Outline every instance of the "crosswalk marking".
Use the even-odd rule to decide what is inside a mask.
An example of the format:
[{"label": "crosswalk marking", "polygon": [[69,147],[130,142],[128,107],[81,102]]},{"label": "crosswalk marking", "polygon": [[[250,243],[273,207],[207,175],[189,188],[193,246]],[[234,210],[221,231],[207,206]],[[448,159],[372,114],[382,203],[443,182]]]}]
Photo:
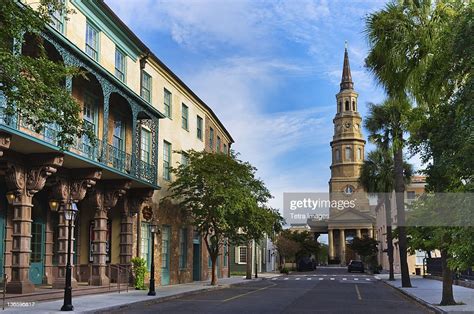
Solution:
[{"label": "crosswalk marking", "polygon": [[343,281],[347,280],[347,278],[342,278]]},{"label": "crosswalk marking", "polygon": [[336,279],[334,278],[330,278],[331,281],[332,279],[332,281]]},{"label": "crosswalk marking", "polygon": [[356,281],[360,280],[358,278],[354,278],[355,282]]},{"label": "crosswalk marking", "polygon": [[366,281],[370,281],[370,278],[366,278]]},{"label": "crosswalk marking", "polygon": [[308,277],[307,280],[312,280],[312,278]]},{"label": "crosswalk marking", "polygon": [[289,278],[284,278],[284,280],[289,280]]},{"label": "crosswalk marking", "polygon": [[279,277],[276,277],[272,278],[272,280],[277,280],[278,278]]},{"label": "crosswalk marking", "polygon": [[323,278],[319,278],[320,281],[325,279]]},{"label": "crosswalk marking", "polygon": [[297,279],[296,277],[296,280],[300,280],[299,276]]}]

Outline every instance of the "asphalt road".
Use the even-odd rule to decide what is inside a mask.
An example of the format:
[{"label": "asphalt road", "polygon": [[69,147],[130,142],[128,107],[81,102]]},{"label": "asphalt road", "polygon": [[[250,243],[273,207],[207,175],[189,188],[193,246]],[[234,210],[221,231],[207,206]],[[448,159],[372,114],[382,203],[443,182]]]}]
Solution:
[{"label": "asphalt road", "polygon": [[346,269],[328,268],[320,268],[314,272],[297,273],[272,279],[257,281],[246,284],[225,289],[207,292],[151,305],[147,307],[122,310],[121,313],[245,313],[369,313],[430,313],[427,309],[381,282],[372,276],[364,274],[347,273]]}]

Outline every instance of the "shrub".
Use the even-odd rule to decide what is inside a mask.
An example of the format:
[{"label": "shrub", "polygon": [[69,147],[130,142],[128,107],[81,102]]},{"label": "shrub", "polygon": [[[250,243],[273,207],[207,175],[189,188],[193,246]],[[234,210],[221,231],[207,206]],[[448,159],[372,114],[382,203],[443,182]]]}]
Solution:
[{"label": "shrub", "polygon": [[289,274],[289,272],[288,268],[284,267],[283,266],[280,270],[280,273]]},{"label": "shrub", "polygon": [[145,276],[147,273],[147,264],[146,260],[140,257],[135,257],[131,259],[132,266],[132,270],[134,277],[134,285],[135,289],[140,290],[144,290],[146,289],[145,282]]}]

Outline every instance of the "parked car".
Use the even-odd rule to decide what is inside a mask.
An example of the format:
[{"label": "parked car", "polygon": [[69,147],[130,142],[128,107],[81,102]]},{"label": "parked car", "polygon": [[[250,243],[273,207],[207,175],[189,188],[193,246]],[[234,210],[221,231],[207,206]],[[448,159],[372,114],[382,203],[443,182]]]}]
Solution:
[{"label": "parked car", "polygon": [[364,265],[362,261],[351,260],[349,264],[348,265],[348,272],[357,271],[364,272]]},{"label": "parked car", "polygon": [[299,272],[306,271],[312,271],[316,269],[316,262],[312,259],[308,257],[303,257],[299,259],[297,263],[297,271],[301,271]]}]

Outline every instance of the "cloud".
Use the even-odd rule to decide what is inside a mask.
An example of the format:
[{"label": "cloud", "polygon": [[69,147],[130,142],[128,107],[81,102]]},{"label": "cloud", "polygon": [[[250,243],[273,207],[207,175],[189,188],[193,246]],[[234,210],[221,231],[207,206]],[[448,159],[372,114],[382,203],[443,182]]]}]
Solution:
[{"label": "cloud", "polygon": [[337,90],[340,80],[343,54],[344,40],[348,40],[353,79],[360,95],[359,107],[364,115],[364,102],[381,100],[383,94],[376,88],[369,74],[363,68],[364,57],[367,53],[363,32],[363,16],[384,4],[378,0],[351,1],[343,0],[237,0],[233,1],[211,0],[111,0],[107,2],[128,25],[139,34],[146,35],[151,47],[159,46],[160,41],[166,40],[173,49],[185,54],[188,59],[171,66],[196,93],[211,106],[236,140],[235,148],[241,153],[242,159],[248,160],[259,169],[258,175],[262,177],[274,195],[271,205],[280,209],[282,202],[282,193],[286,191],[327,191],[329,175],[330,154],[329,143],[333,133],[332,120],[335,109],[335,100],[315,98],[313,102],[297,102],[275,108],[277,91],[291,84],[298,87],[299,82],[307,83],[312,79],[318,84],[330,82]]}]

